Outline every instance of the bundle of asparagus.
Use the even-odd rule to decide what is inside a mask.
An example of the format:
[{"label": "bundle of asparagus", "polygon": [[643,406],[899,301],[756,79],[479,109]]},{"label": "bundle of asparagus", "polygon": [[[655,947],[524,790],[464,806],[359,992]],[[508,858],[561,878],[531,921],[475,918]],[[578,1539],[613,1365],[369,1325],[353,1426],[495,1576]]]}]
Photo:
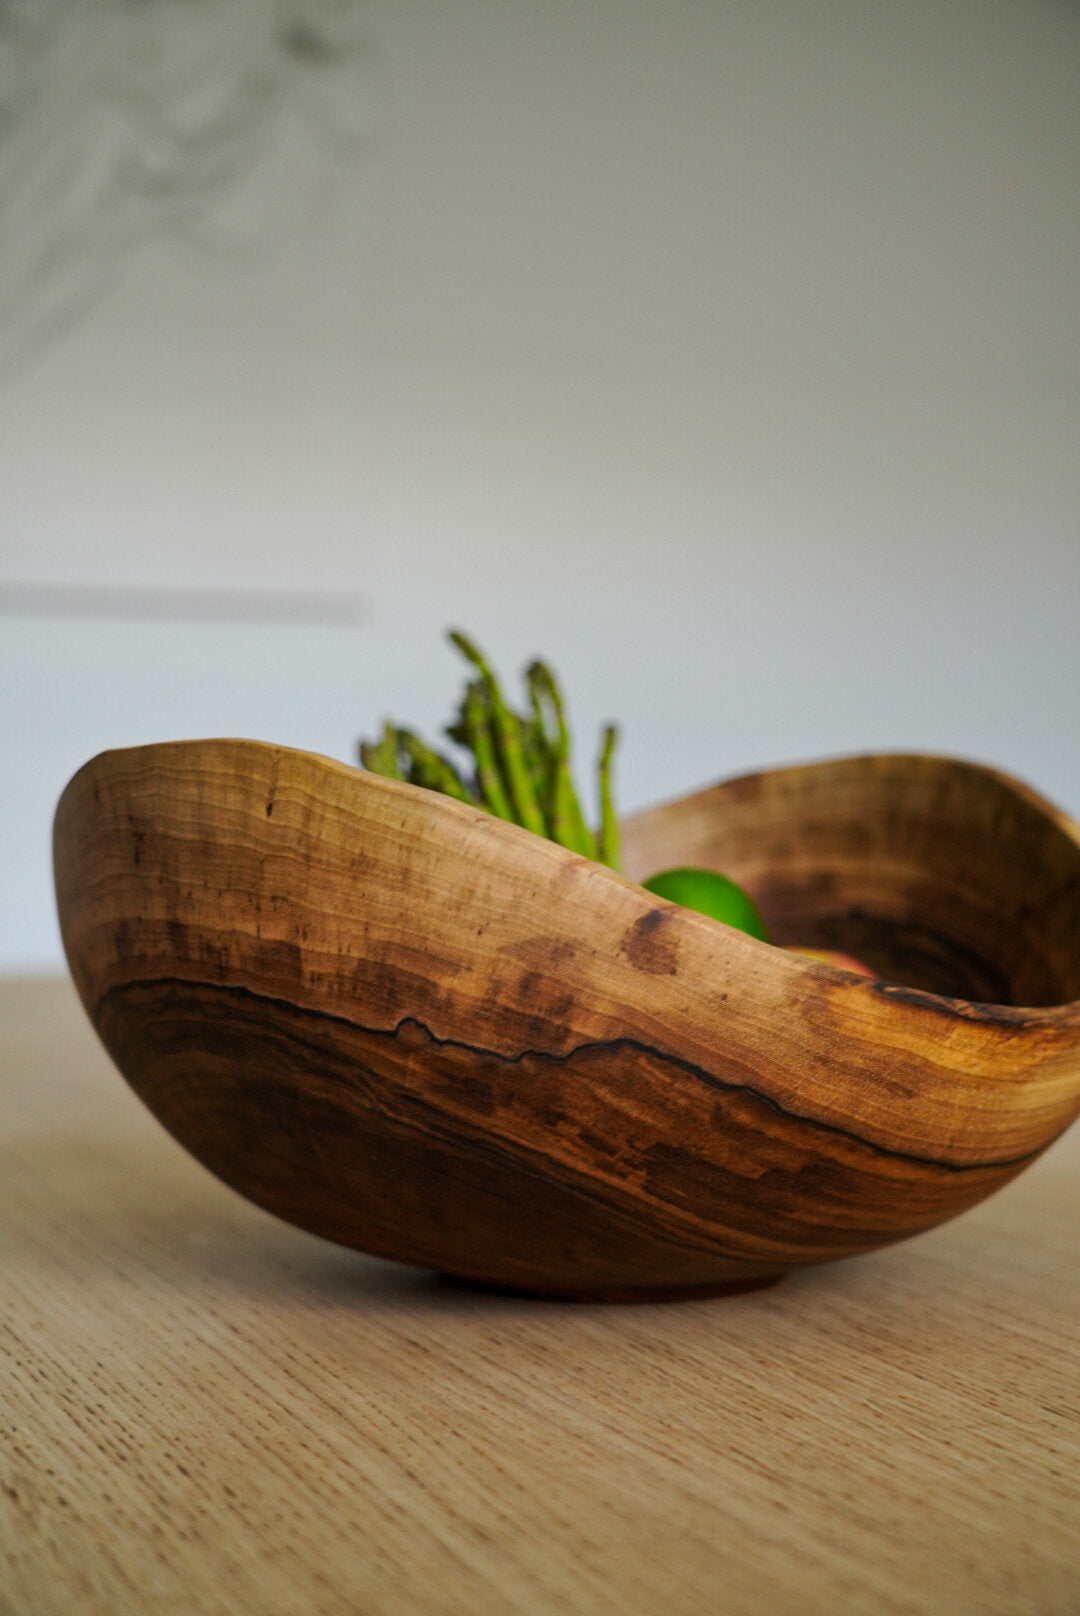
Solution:
[{"label": "bundle of asparagus", "polygon": [[509,707],[487,657],[464,632],[452,630],[448,636],[474,669],[453,721],[445,729],[447,736],[471,754],[471,766],[463,773],[448,756],[429,746],[415,732],[386,722],[380,740],[360,742],[360,759],[368,770],[446,794],[481,808],[618,870],[621,866],[619,828],[612,794],[612,765],[618,730],[611,724],[604,729],[597,766],[599,825],[591,830],[574,785],[570,762],[571,742],[563,696],[554,673],[546,663],[535,659],[524,672],[529,711],[524,716]]},{"label": "bundle of asparagus", "polygon": [[[471,754],[471,765],[464,774],[449,757],[426,744],[415,732],[386,722],[380,740],[360,743],[361,762],[371,771],[449,795],[544,836],[576,852],[621,870],[620,835],[612,794],[612,761],[618,732],[613,724],[605,726],[597,767],[600,822],[595,831],[590,829],[575,789],[570,764],[571,741],[563,695],[551,667],[537,659],[524,670],[529,712],[524,715],[511,710],[487,658],[464,633],[453,629],[448,636],[474,670],[446,736]],[[678,867],[658,872],[641,883],[645,890],[768,942],[769,933],[756,903],[740,885],[720,872],[692,867]],[[789,951],[868,977],[876,975],[869,966],[846,953],[788,944]]]}]

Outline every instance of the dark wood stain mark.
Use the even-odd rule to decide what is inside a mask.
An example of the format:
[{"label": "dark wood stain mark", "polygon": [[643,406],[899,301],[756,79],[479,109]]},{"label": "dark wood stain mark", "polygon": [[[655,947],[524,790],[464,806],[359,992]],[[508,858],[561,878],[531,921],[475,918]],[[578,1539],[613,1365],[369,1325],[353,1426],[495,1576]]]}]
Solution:
[{"label": "dark wood stain mark", "polygon": [[[566,967],[575,960],[578,950],[572,941],[564,937],[541,935],[516,941],[501,952],[517,961],[529,971],[539,971],[557,974],[560,967]],[[481,934],[485,927],[480,927],[476,935]]]},{"label": "dark wood stain mark", "polygon": [[656,908],[650,910],[625,931],[619,948],[634,968],[648,975],[677,975],[678,940],[666,935],[673,917],[671,910]]},{"label": "dark wood stain mark", "polygon": [[912,1008],[950,1020],[959,1016],[964,1020],[994,1024],[1006,1023],[1016,1027],[1036,1027],[1044,1024],[1045,1018],[1041,1016],[1033,1018],[1026,1009],[992,1001],[975,1001],[934,993],[888,981],[869,981],[864,985],[871,991],[883,998],[904,1004]]},{"label": "dark wood stain mark", "polygon": [[265,816],[268,820],[272,817],[278,781],[280,755],[276,750],[271,757],[270,770],[265,808]]}]

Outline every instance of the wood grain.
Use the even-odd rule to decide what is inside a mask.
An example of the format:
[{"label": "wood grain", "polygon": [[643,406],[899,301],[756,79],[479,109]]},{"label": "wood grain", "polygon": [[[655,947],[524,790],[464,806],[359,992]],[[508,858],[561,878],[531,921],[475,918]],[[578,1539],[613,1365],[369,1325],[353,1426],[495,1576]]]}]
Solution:
[{"label": "wood grain", "polygon": [[[84,1005],[121,1071],[167,1129],[222,1179],[292,1223],[362,1249],[490,1284],[549,1294],[665,1294],[751,1283],[892,1242],[963,1212],[1033,1161],[1080,1110],[1080,834],[1049,807],[999,774],[945,759],[857,758],[736,780],[630,822],[625,833],[632,872],[685,860],[723,867],[757,897],[776,940],[840,948],[866,957],[888,980],[876,982],[796,957],[663,901],[597,864],[451,800],[298,751],[220,740],[140,748],[95,758],[69,784],[56,815],[57,894],[67,956]],[[993,985],[998,1003],[941,995]]]},{"label": "wood grain", "polygon": [[481,1294],[317,1240],[261,1212],[200,1169],[136,1103],[99,1047],[69,985],[0,983],[0,1608],[6,1616],[636,1616],[1069,1616],[1080,1609],[1080,1266],[1080,1131],[1074,1130],[1016,1183],[962,1219],[889,1252],[800,1274],[758,1295],[656,1308],[568,1306]]}]

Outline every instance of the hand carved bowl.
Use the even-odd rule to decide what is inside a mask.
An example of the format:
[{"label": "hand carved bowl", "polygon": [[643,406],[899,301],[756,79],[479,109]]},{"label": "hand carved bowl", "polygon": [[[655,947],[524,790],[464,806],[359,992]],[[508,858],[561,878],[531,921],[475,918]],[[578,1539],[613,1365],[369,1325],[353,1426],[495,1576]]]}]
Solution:
[{"label": "hand carved bowl", "polygon": [[560,1297],[673,1297],[755,1287],[793,1268],[867,1251],[934,1226],[979,1201],[1034,1160],[1080,1111],[1080,830],[1024,786],[982,766],[922,755],[860,756],[742,777],[628,819],[623,832],[631,877],[679,863],[717,867],[750,889],[777,940],[858,954],[882,975],[878,981],[798,957],[654,897],[629,879],[466,805],[310,754],[248,741],[207,740],[107,752],[87,764],[66,787],[54,823],[56,884],[65,949],[84,1007],[121,1072],[170,1133],[227,1184],[294,1224],[358,1248],[503,1289]]}]

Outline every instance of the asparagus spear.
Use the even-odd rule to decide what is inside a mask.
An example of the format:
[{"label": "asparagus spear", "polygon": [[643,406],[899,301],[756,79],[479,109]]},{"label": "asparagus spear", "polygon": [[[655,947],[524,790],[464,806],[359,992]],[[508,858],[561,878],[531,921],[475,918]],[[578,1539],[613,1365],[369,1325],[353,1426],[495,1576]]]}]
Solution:
[{"label": "asparagus spear", "polygon": [[562,693],[551,667],[537,659],[525,671],[530,710],[526,717],[508,708],[497,679],[485,656],[465,634],[453,630],[449,636],[479,674],[468,683],[454,720],[444,733],[473,754],[476,778],[466,782],[454,764],[411,731],[386,723],[379,741],[360,743],[361,760],[372,771],[446,794],[528,828],[586,856],[621,867],[619,828],[613,802],[612,761],[618,733],[612,724],[605,728],[597,766],[600,820],[596,835],[590,830],[575,790],[570,765],[571,742]]},{"label": "asparagus spear", "polygon": [[404,780],[405,776],[401,766],[399,755],[398,732],[393,724],[388,721],[384,723],[382,737],[376,742],[360,742],[360,755],[363,766],[371,771],[392,779]]},{"label": "asparagus spear", "polygon": [[398,731],[399,744],[410,764],[409,775],[411,782],[442,793],[461,801],[476,805],[478,800],[469,790],[451,761],[426,745],[414,732],[403,729]]},{"label": "asparagus spear", "polygon": [[463,723],[468,745],[475,757],[477,784],[482,804],[498,817],[516,823],[516,816],[504,786],[493,741],[489,693],[483,682],[478,680],[471,683],[466,692]]},{"label": "asparagus spear", "polygon": [[[596,858],[596,845],[575,792],[569,765],[570,740],[561,693],[554,675],[546,664],[536,659],[527,669],[526,677],[537,725],[545,740],[550,760],[549,791],[547,809],[551,837],[565,846],[588,857]],[[549,733],[547,719],[554,717],[555,733]]]},{"label": "asparagus spear", "polygon": [[599,860],[619,871],[622,865],[620,828],[614,805],[612,785],[612,759],[618,736],[617,726],[610,724],[605,728],[598,765],[598,784],[601,821],[597,839]]},{"label": "asparagus spear", "polygon": [[517,715],[523,757],[530,774],[536,799],[545,817],[545,835],[550,838],[552,834],[547,818],[547,806],[550,790],[550,755],[542,725],[535,715],[528,718]]},{"label": "asparagus spear", "polygon": [[517,718],[508,709],[497,679],[485,656],[465,634],[458,630],[452,630],[448,636],[478,672],[487,695],[491,726],[498,758],[504,774],[513,820],[540,835],[548,834],[544,813],[537,799],[530,771],[526,763]]}]

